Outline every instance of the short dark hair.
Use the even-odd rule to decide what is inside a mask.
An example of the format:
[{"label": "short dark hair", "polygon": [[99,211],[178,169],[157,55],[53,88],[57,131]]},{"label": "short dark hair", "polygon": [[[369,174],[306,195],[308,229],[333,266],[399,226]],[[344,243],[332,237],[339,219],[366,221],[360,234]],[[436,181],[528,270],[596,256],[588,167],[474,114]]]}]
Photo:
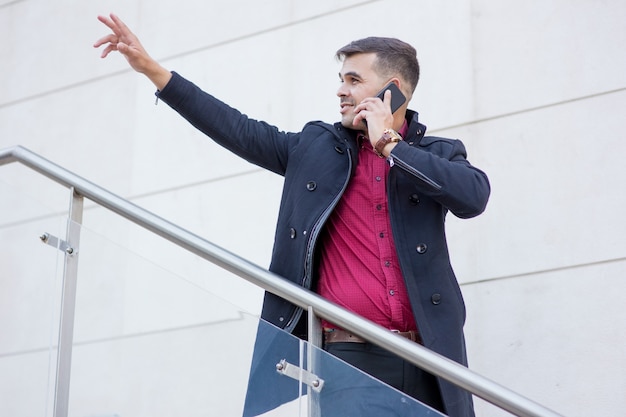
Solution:
[{"label": "short dark hair", "polygon": [[374,69],[381,75],[391,77],[399,74],[411,87],[411,92],[414,91],[419,79],[419,64],[416,55],[416,51],[414,47],[404,42],[394,38],[376,37],[370,37],[356,40],[341,48],[336,53],[337,59],[341,61],[353,55],[363,53],[375,53],[377,57]]}]

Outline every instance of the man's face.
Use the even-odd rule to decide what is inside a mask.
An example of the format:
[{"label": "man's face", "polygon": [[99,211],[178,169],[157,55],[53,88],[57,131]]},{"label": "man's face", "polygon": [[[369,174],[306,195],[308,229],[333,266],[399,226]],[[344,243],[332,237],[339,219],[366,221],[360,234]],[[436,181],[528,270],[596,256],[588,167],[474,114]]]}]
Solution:
[{"label": "man's face", "polygon": [[356,54],[344,59],[339,75],[341,84],[337,92],[340,102],[341,123],[344,127],[357,130],[366,131],[367,127],[363,122],[359,122],[359,126],[354,126],[353,121],[355,116],[354,107],[360,103],[363,99],[375,96],[384,86],[385,80],[381,78],[373,69],[373,65],[376,59],[376,54],[372,53]]}]

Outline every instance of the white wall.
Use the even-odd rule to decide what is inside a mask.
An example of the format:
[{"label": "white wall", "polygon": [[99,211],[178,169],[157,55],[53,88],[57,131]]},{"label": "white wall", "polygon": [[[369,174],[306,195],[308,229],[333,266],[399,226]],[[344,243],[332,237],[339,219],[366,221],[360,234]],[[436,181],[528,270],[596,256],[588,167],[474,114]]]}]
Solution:
[{"label": "white wall", "polygon": [[[486,213],[472,220],[449,219],[448,231],[454,266],[463,286],[468,312],[467,334],[471,368],[567,416],[618,416],[626,406],[626,294],[626,226],[620,209],[625,205],[624,178],[626,79],[626,3],[618,0],[562,0],[521,2],[394,0],[253,1],[103,2],[0,0],[0,149],[19,144],[99,185],[263,267],[268,265],[282,180],[226,153],[185,123],[162,102],[155,107],[152,84],[128,69],[124,59],[116,55],[102,61],[91,43],[108,32],[95,18],[114,10],[132,27],[155,58],[249,115],[295,131],[311,119],[337,120],[337,65],[333,51],[354,39],[371,35],[396,36],[415,45],[423,73],[412,105],[433,134],[463,139],[472,162],[488,173],[494,190]],[[63,235],[62,212],[68,205],[68,192],[21,166],[0,166],[0,334],[12,335],[0,341],[0,391],[13,401],[0,401],[0,415],[49,415],[50,399],[45,396],[58,285],[59,260],[36,237],[45,230]],[[135,268],[132,279],[109,280],[123,271],[128,251],[148,259],[240,309],[257,314],[261,303],[261,291],[88,203],[84,220],[87,242],[110,238],[122,247],[105,244],[107,254],[120,261],[83,284],[82,318],[77,319],[77,337],[92,348],[105,350],[121,337],[200,324],[214,312],[197,300],[201,313],[174,303],[162,315],[145,292],[150,283]],[[506,415],[477,400],[479,416]],[[144,390],[126,401],[150,401],[150,391]],[[108,412],[75,406],[76,416]],[[19,376],[32,367],[31,378]],[[195,412],[208,405],[199,400]],[[149,412],[141,408],[132,410],[137,415]],[[132,347],[141,355],[141,342]]]}]

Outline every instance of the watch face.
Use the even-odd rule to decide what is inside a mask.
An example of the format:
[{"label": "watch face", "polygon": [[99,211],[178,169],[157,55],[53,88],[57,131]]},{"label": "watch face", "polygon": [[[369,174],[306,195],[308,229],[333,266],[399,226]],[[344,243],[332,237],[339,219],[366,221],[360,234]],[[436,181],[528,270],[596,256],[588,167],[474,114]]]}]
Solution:
[{"label": "watch face", "polygon": [[402,139],[400,135],[395,131],[391,129],[385,129],[383,136],[385,138],[400,140]]}]

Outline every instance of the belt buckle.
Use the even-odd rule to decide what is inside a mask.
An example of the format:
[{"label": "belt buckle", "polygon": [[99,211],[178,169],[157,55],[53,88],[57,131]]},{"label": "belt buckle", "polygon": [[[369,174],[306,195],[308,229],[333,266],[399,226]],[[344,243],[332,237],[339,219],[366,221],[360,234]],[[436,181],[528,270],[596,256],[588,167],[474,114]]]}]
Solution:
[{"label": "belt buckle", "polygon": [[398,335],[398,336],[403,337],[405,337],[400,333],[403,333],[399,330],[394,329],[390,329],[391,332]]},{"label": "belt buckle", "polygon": [[396,330],[389,330],[393,333],[398,334],[398,335],[414,342],[419,343],[418,338],[418,332],[414,331],[400,332],[402,331]]}]

